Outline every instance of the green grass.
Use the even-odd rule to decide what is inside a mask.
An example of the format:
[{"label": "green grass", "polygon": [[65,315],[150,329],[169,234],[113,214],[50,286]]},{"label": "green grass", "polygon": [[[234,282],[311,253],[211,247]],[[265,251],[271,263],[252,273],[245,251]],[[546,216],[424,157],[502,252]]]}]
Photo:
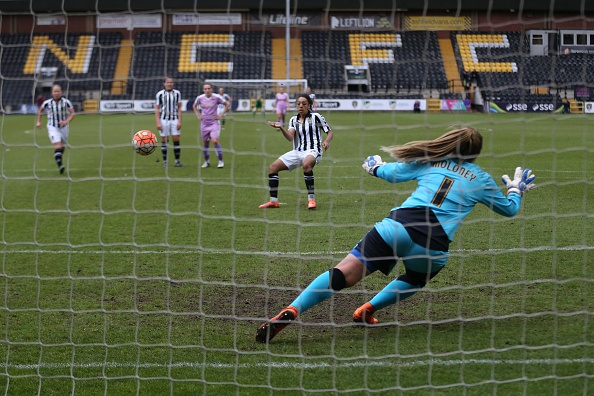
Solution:
[{"label": "green grass", "polygon": [[[231,114],[221,138],[227,167],[203,169],[198,124],[191,113],[185,115],[182,132],[184,168],[162,168],[159,152],[145,158],[132,153],[130,142],[134,131],[154,128],[154,115],[80,115],[72,122],[64,176],[58,173],[44,128],[34,129],[34,116],[3,116],[0,134],[1,275],[4,300],[0,304],[0,389],[7,395],[44,394],[118,395],[207,394],[275,395],[330,394],[482,395],[486,394],[579,395],[594,393],[593,261],[594,219],[594,136],[587,116],[459,114],[343,113],[326,113],[336,136],[322,163],[315,168],[318,210],[309,212],[301,171],[281,173],[280,210],[260,210],[256,207],[268,199],[267,166],[291,146],[277,131],[246,115]],[[377,313],[381,325],[374,328],[352,325],[351,312],[398,274],[401,266],[388,277],[377,273],[307,312],[268,345],[254,343],[256,326],[286,305],[318,274],[336,264],[373,225],[410,194],[415,184],[393,185],[366,175],[359,165],[365,156],[378,153],[380,146],[436,137],[455,124],[472,124],[484,133],[484,150],[478,163],[497,179],[519,166],[532,167],[540,187],[529,193],[518,216],[508,220],[480,206],[465,221],[451,246],[452,256],[445,270],[415,297]]]}]

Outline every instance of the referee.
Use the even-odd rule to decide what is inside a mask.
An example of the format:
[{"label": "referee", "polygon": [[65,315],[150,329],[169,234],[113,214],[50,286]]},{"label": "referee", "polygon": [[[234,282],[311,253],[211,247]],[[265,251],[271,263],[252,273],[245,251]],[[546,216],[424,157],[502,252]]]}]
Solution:
[{"label": "referee", "polygon": [[160,91],[156,94],[155,115],[157,128],[161,137],[162,144],[161,148],[163,160],[163,167],[168,167],[167,156],[167,145],[169,136],[171,136],[173,142],[176,167],[184,167],[180,160],[181,149],[180,146],[180,134],[182,118],[182,104],[180,91],[173,89],[174,83],[173,78],[168,76],[164,82],[164,89]]},{"label": "referee", "polygon": [[62,159],[69,133],[69,124],[75,115],[75,111],[71,102],[63,96],[61,85],[54,85],[52,88],[52,98],[44,101],[40,106],[38,112],[36,126],[41,127],[41,117],[44,111],[47,113],[47,129],[49,138],[54,148],[54,158],[59,170],[60,174],[63,174],[65,169]]}]

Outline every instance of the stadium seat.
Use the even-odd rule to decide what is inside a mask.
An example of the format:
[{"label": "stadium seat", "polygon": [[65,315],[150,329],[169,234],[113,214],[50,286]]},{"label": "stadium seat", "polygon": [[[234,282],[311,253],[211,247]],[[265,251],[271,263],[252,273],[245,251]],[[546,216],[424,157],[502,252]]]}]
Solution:
[{"label": "stadium seat", "polygon": [[[398,33],[401,40],[401,46],[394,47],[395,33],[376,33],[364,34],[357,32],[339,31],[322,32],[316,31],[305,31],[302,35],[302,47],[304,75],[310,80],[310,84],[320,89],[344,89],[344,65],[368,65],[371,78],[371,89],[374,91],[390,89],[415,89],[442,86],[448,86],[436,34],[432,32],[404,32]],[[316,43],[327,43],[320,46]],[[387,55],[394,56],[391,60]]]},{"label": "stadium seat", "polygon": [[[58,71],[55,82],[61,83],[66,94],[78,91],[85,92],[92,90],[109,89],[114,75],[116,58],[121,37],[120,33],[112,32],[108,33],[102,32],[95,35],[72,33],[65,34],[61,33],[41,34],[5,34],[0,36],[0,41],[3,45],[2,56],[0,63],[3,87],[2,94],[2,106],[17,106],[21,104],[32,104],[36,89],[33,70],[27,70],[26,63],[35,40],[40,40],[49,46],[41,63],[44,67],[56,67]],[[77,60],[75,51],[83,35],[88,40],[88,36],[93,36],[93,40],[87,42],[92,43],[92,51],[86,71],[82,72],[84,59]]]},{"label": "stadium seat", "polygon": [[[163,77],[167,74],[173,77],[177,88],[181,91],[183,98],[194,99],[199,89],[199,82],[208,79],[270,79],[272,74],[270,56],[272,52],[272,44],[269,32],[236,32],[232,34],[216,32],[202,32],[198,35],[194,32],[168,32],[164,34],[160,32],[139,32],[135,40],[134,57],[134,64],[130,75],[132,84],[128,84],[127,92],[130,96],[133,92],[138,97],[153,97],[162,86]],[[189,35],[200,44],[193,48],[182,47],[182,38]],[[156,85],[147,86],[139,83],[141,78],[156,81]],[[221,64],[233,64],[232,68],[221,68]],[[186,60],[178,63],[172,61],[182,58]],[[147,67],[147,64],[154,64],[154,67]]]}]

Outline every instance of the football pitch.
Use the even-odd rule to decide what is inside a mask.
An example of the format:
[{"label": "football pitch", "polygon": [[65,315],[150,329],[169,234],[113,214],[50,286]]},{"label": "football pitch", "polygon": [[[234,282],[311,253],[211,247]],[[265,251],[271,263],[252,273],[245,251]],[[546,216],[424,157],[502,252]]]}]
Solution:
[{"label": "football pitch", "polygon": [[[198,395],[338,395],[462,395],[582,395],[594,393],[594,281],[594,134],[591,117],[585,115],[354,113],[324,113],[336,136],[314,172],[318,209],[309,212],[302,171],[280,172],[280,209],[258,210],[258,205],[268,200],[268,165],[292,146],[277,130],[267,126],[259,115],[230,113],[221,139],[226,167],[202,169],[201,139],[195,115],[184,112],[181,140],[183,168],[164,168],[159,149],[146,158],[135,154],[131,146],[132,133],[145,128],[156,132],[154,114],[79,115],[71,122],[65,174],[59,175],[45,128],[35,128],[35,115],[3,115],[0,129],[0,185],[3,301],[0,305],[0,389],[7,395]],[[366,174],[360,167],[365,156],[382,153],[379,147],[433,138],[460,124],[474,126],[484,134],[483,155],[476,161],[498,181],[503,173],[512,175],[516,166],[532,168],[539,188],[528,193],[516,218],[504,218],[479,205],[467,218],[450,246],[452,255],[446,268],[421,291],[408,300],[378,312],[379,326],[354,325],[351,313],[401,272],[400,264],[390,276],[375,274],[306,312],[266,346],[253,341],[257,326],[291,302],[314,277],[338,263],[369,229],[412,192],[414,183],[390,184]]]}]

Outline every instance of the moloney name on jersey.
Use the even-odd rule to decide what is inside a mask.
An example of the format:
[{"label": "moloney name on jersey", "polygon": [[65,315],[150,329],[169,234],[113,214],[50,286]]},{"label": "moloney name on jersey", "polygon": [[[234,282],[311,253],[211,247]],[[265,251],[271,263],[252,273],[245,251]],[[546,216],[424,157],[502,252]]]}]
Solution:
[{"label": "moloney name on jersey", "polygon": [[442,161],[434,162],[432,166],[438,168],[442,168],[458,174],[472,182],[477,177],[471,170],[467,169],[460,165],[449,161]]}]

